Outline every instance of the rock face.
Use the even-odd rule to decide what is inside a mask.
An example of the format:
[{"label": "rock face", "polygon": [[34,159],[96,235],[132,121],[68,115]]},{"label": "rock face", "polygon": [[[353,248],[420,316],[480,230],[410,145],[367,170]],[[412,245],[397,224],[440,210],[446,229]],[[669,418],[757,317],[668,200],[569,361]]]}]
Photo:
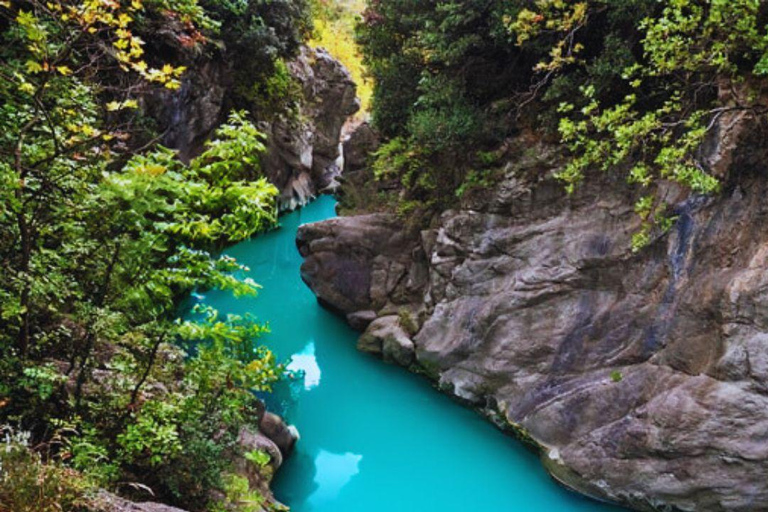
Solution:
[{"label": "rock face", "polygon": [[371,154],[376,150],[380,143],[380,137],[376,130],[371,127],[369,123],[365,122],[357,126],[343,142],[344,158],[344,176],[366,169]]},{"label": "rock face", "polygon": [[226,64],[221,61],[197,60],[193,66],[195,72],[186,73],[178,90],[174,91],[163,88],[157,88],[145,103],[149,112],[159,123],[164,132],[163,144],[178,151],[181,159],[186,162],[201,152],[205,141],[211,136],[216,128],[226,119],[227,113],[226,95],[231,85],[231,74]]},{"label": "rock face", "polygon": [[[287,66],[290,72],[300,85],[304,98],[296,115],[285,114],[270,122],[261,122],[260,127],[267,135],[267,152],[262,158],[264,173],[281,191],[281,209],[293,209],[306,203],[321,191],[334,186],[335,180],[342,172],[341,143],[342,128],[350,116],[359,110],[356,87],[347,70],[324,50],[303,47],[298,57]],[[221,60],[190,56],[190,71],[184,74],[180,90],[175,91],[159,88],[146,95],[144,101],[145,108],[158,122],[160,129],[165,133],[163,144],[178,150],[181,158],[187,161],[201,152],[204,143],[226,118],[231,107],[228,97],[233,87],[231,66]]]},{"label": "rock face", "polygon": [[268,135],[268,151],[264,161],[265,172],[282,192],[281,203],[283,209],[294,209],[305,204],[320,192],[334,187],[336,178],[340,175],[343,169],[341,146],[342,129],[349,117],[360,109],[355,86],[348,71],[324,50],[303,47],[300,56],[288,65],[289,70],[301,85],[305,100],[298,118],[283,117],[263,126]]},{"label": "rock face", "polygon": [[[768,175],[765,130],[751,130],[747,138],[730,130],[726,143],[713,143],[714,161],[729,163],[723,191],[717,198],[679,197],[674,228],[640,253],[631,252],[631,235],[638,226],[629,189],[605,176],[594,179],[573,197],[566,197],[549,172],[558,166],[557,158],[516,156],[502,184],[491,193],[468,199],[460,210],[445,212],[433,228],[409,236],[394,217],[383,215],[341,218],[302,227],[297,242],[305,261],[301,275],[323,303],[346,315],[359,329],[368,326],[360,345],[403,365],[417,364],[437,381],[444,390],[470,402],[539,446],[546,468],[563,483],[591,496],[617,501],[636,510],[732,511],[763,510],[768,502],[768,222]],[[415,323],[412,335],[404,326],[402,311]],[[538,147],[539,155],[552,152]]]}]

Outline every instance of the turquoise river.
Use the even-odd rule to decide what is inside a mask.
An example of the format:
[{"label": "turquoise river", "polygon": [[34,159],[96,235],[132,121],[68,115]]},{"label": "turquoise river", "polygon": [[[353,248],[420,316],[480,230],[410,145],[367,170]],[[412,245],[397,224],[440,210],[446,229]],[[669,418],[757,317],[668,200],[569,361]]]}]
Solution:
[{"label": "turquoise river", "polygon": [[303,209],[281,218],[281,229],[233,247],[225,252],[250,268],[249,276],[264,287],[257,298],[235,299],[221,292],[206,292],[205,301],[225,313],[250,314],[270,324],[271,332],[262,340],[299,375],[295,381],[282,384],[268,400],[269,406],[297,427],[302,435],[295,452],[281,469],[275,482],[275,495],[295,512],[332,512],[603,511],[618,509],[582,498],[555,485],[539,464],[538,457],[475,413],[435,390],[425,379],[355,350],[357,335],[342,320],[319,306],[310,290],[302,283],[299,271],[301,260],[294,243],[297,226],[334,217],[335,201],[330,197],[322,197]]}]

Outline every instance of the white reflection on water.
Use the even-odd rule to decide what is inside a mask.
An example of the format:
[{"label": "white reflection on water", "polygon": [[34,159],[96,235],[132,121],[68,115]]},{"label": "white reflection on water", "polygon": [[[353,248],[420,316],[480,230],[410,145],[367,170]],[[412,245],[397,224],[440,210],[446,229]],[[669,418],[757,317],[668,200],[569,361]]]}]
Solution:
[{"label": "white reflection on water", "polygon": [[339,454],[332,453],[321,449],[315,459],[316,476],[314,480],[317,485],[316,491],[310,496],[309,500],[314,503],[321,503],[330,501],[335,499],[339,493],[359,471],[359,465],[364,456],[351,453]]},{"label": "white reflection on water", "polygon": [[306,345],[302,351],[292,356],[291,361],[287,368],[289,371],[303,374],[304,378],[304,386],[305,390],[310,390],[318,386],[321,380],[321,371],[316,359],[315,350],[315,343],[312,341]]}]

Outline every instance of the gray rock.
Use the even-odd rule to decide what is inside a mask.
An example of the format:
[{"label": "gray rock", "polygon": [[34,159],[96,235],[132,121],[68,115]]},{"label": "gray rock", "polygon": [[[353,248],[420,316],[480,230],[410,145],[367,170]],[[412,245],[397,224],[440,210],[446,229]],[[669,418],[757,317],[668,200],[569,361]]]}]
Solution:
[{"label": "gray rock", "polygon": [[353,130],[343,143],[344,157],[344,174],[347,175],[360,171],[366,168],[372,153],[376,150],[380,143],[380,138],[377,132],[371,127],[368,122],[362,123]]},{"label": "gray rock", "polygon": [[386,360],[408,368],[415,360],[414,343],[400,324],[397,316],[384,316],[377,319],[372,323],[358,341],[358,348],[363,351],[380,355]]},{"label": "gray rock", "polygon": [[386,304],[390,293],[403,297],[418,296],[417,289],[411,279],[411,274],[416,274],[410,251],[412,244],[407,235],[400,232],[403,223],[394,216],[386,214],[371,215],[336,219],[304,226],[299,229],[297,240],[298,249],[303,256],[311,256],[303,263],[301,271],[302,279],[315,291],[322,303],[342,313],[346,314],[381,310]]},{"label": "gray rock", "polygon": [[377,312],[370,310],[365,311],[360,311],[348,314],[346,318],[347,321],[352,328],[359,331],[365,331],[368,326],[377,318]]},{"label": "gray rock", "polygon": [[105,491],[100,491],[94,501],[93,508],[94,512],[186,512],[180,509],[160,504],[148,502],[142,503],[138,503],[132,502]]},{"label": "gray rock", "polygon": [[597,175],[570,198],[540,167],[558,168],[549,148],[537,148],[538,159],[521,156],[512,162],[504,182],[484,197],[469,198],[461,209],[444,213],[437,225],[417,236],[403,233],[399,221],[381,215],[341,218],[302,227],[298,242],[305,260],[301,274],[323,303],[352,317],[358,312],[377,311],[381,317],[373,322],[360,342],[365,349],[385,353],[384,338],[395,339],[392,312],[421,303],[425,309],[418,333],[412,338],[417,362],[450,393],[491,409],[500,422],[525,434],[541,449],[546,468],[561,482],[581,492],[639,509],[730,511],[764,510],[768,499],[768,222],[765,129],[737,130],[731,127],[714,148],[709,160],[729,169],[723,194],[714,198],[688,197],[672,188],[663,192],[680,198],[674,212],[679,218],[668,236],[659,236],[650,247],[635,255],[629,246],[638,221],[631,208],[630,191],[620,180]]},{"label": "gray rock", "polygon": [[292,452],[298,439],[293,429],[286,424],[280,416],[269,412],[266,412],[259,423],[259,431],[263,434],[277,446],[283,457],[288,457]]},{"label": "gray rock", "polygon": [[302,105],[299,120],[281,117],[263,127],[268,134],[268,152],[264,159],[264,171],[282,192],[281,201],[282,209],[294,209],[305,204],[319,193],[336,186],[336,178],[342,173],[343,161],[341,150],[342,129],[349,117],[359,110],[359,102],[356,96],[356,87],[347,70],[324,50],[304,47],[298,57],[288,66],[291,73],[301,85],[305,100]]}]

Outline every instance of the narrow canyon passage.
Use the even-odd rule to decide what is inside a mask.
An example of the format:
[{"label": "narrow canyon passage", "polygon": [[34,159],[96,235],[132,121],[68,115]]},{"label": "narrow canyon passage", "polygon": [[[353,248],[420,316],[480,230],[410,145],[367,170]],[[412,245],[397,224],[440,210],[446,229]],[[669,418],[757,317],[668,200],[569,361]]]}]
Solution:
[{"label": "narrow canyon passage", "polygon": [[272,332],[262,340],[300,374],[295,381],[283,383],[269,399],[270,407],[298,427],[301,437],[296,450],[281,469],[275,482],[275,495],[295,512],[461,511],[474,510],[503,511],[580,511],[619,510],[581,497],[558,487],[546,474],[535,455],[474,412],[464,408],[432,388],[426,380],[355,350],[357,335],[342,320],[320,307],[299,276],[301,259],[294,245],[295,233],[300,224],[333,218],[335,201],[326,195],[303,209],[281,218],[281,229],[228,249],[227,253],[250,268],[250,276],[263,286],[258,298],[236,299],[222,292],[209,292],[205,300],[223,313],[249,314],[269,322]]}]

